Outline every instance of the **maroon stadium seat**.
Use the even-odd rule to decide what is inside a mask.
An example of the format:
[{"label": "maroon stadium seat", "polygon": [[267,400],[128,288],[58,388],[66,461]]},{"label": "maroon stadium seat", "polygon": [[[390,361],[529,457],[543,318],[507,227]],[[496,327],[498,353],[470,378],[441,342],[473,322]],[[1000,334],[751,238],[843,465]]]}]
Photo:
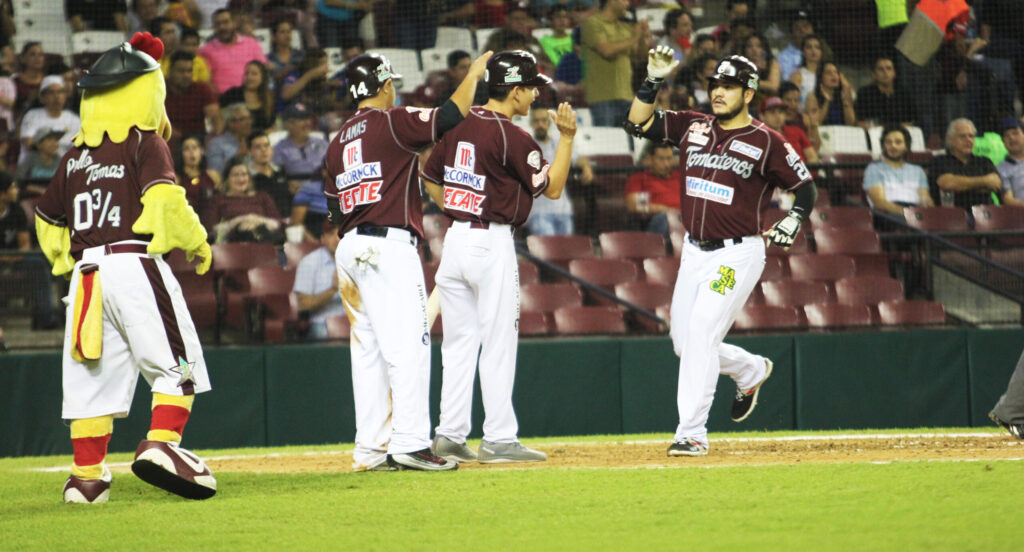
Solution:
[{"label": "maroon stadium seat", "polygon": [[801,313],[796,307],[790,306],[764,305],[755,305],[747,304],[740,311],[732,328],[742,330],[765,329],[796,328],[806,326]]},{"label": "maroon stadium seat", "polygon": [[789,265],[779,256],[766,256],[765,265],[764,269],[761,274],[760,281],[773,281],[787,278],[789,275]]},{"label": "maroon stadium seat", "polygon": [[294,284],[295,270],[274,266],[252,268],[247,273],[250,286],[248,301],[256,309],[253,313],[256,332],[262,330],[262,340],[269,342],[279,342],[284,341],[286,329],[294,326],[298,319],[298,312],[293,312],[290,297]]},{"label": "maroon stadium seat", "polygon": [[350,323],[347,315],[337,315],[326,318],[327,337],[330,339],[349,339],[351,330]]},{"label": "maroon stadium seat", "polygon": [[[599,259],[578,259],[569,262],[569,270],[571,274],[605,290],[612,291],[617,284],[638,281],[639,271],[636,264],[630,260],[608,259],[601,258]],[[614,304],[614,302],[598,293],[589,290],[585,290],[588,301],[593,304]]]},{"label": "maroon stadium seat", "polygon": [[[645,282],[631,282],[615,286],[615,294],[620,298],[637,306],[653,312],[657,307],[671,302],[672,294],[672,287],[660,284]],[[626,313],[626,317],[635,328],[644,331],[659,333],[665,331],[664,327],[647,316],[630,311]]]},{"label": "maroon stadium seat", "polygon": [[423,225],[424,237],[428,240],[436,238],[444,238],[448,229],[451,224],[451,220],[448,216],[441,214],[425,214],[423,217]]},{"label": "maroon stadium seat", "polygon": [[[767,305],[791,307],[802,307],[809,304],[834,302],[827,283],[799,280],[779,280],[762,282],[761,287]],[[803,310],[799,308],[798,313],[801,327],[807,323]]]},{"label": "maroon stadium seat", "polygon": [[305,256],[321,247],[321,243],[312,241],[304,241],[300,242],[286,242],[283,247],[286,261],[286,267],[292,269],[296,268],[298,264]]},{"label": "maroon stadium seat", "polygon": [[873,230],[849,228],[827,228],[815,230],[813,234],[817,252],[821,254],[875,254],[883,252],[878,234]]},{"label": "maroon stadium seat", "polygon": [[591,258],[595,256],[592,242],[590,236],[576,235],[568,235],[564,236],[527,236],[527,246],[530,253],[540,259],[557,265],[563,268],[567,268],[570,260],[577,259]]},{"label": "maroon stadium seat", "polygon": [[805,254],[801,255],[792,255],[788,258],[791,276],[795,280],[804,280],[833,282],[841,278],[852,277],[856,275],[856,266],[853,258],[845,255],[819,254]]},{"label": "maroon stadium seat", "polygon": [[567,307],[556,310],[554,314],[555,326],[557,333],[566,335],[589,334],[624,334],[627,330],[620,310],[613,307],[591,306],[589,307]]},{"label": "maroon stadium seat", "polygon": [[267,266],[278,266],[278,258],[277,247],[268,243],[249,242],[245,243],[233,243],[215,244],[211,246],[213,258],[211,269],[220,280],[218,294],[225,313],[224,321],[229,327],[240,328],[245,327],[245,302],[249,287],[247,271],[252,268]]},{"label": "maroon stadium seat", "polygon": [[845,278],[835,282],[837,301],[842,304],[852,305],[867,304],[871,309],[873,323],[880,323],[878,304],[883,301],[904,299],[904,292],[902,284],[897,280],[892,278],[874,277],[863,277]]},{"label": "maroon stadium seat", "polygon": [[190,269],[173,273],[181,288],[187,305],[195,326],[199,329],[214,327],[217,323],[218,308],[215,290],[215,279],[210,272],[200,276]]},{"label": "maroon stadium seat", "polygon": [[518,266],[519,280],[520,286],[539,283],[539,270],[534,263],[524,260],[518,260]]},{"label": "maroon stadium seat", "polygon": [[679,258],[671,257],[657,257],[655,258],[648,258],[643,260],[643,267],[646,281],[674,287],[678,272],[680,263]]},{"label": "maroon stadium seat", "polygon": [[548,318],[545,313],[529,311],[521,311],[519,317],[519,323],[518,330],[520,336],[537,336],[546,335],[551,333]]},{"label": "maroon stadium seat", "polygon": [[602,258],[611,259],[625,259],[639,263],[644,258],[666,256],[665,238],[660,234],[648,232],[636,232],[623,231],[619,232],[603,232],[598,237],[602,253]]},{"label": "maroon stadium seat", "polygon": [[577,306],[582,306],[582,296],[578,288],[570,284],[530,284],[521,287],[520,298],[520,312],[532,312],[551,313],[559,308]]},{"label": "maroon stadium seat", "polygon": [[960,207],[944,206],[933,206],[929,207],[904,207],[904,214],[907,224],[918,229],[931,232],[961,232],[969,230],[967,214],[966,210]]},{"label": "maroon stadium seat", "polygon": [[787,250],[774,245],[766,246],[766,255],[780,256],[804,254],[812,252],[807,236],[809,231],[805,229],[801,229],[797,235],[792,246]]},{"label": "maroon stadium seat", "polygon": [[808,321],[808,325],[812,327],[834,327],[857,326],[868,326],[872,324],[872,316],[870,308],[866,305],[850,305],[834,303],[820,303],[803,306]]},{"label": "maroon stadium seat", "polygon": [[1018,207],[987,205],[974,205],[972,209],[975,221],[975,230],[989,232],[989,231],[1010,230],[1024,230],[1024,208]]},{"label": "maroon stadium seat", "polygon": [[862,254],[858,255],[850,255],[854,260],[856,268],[856,276],[871,276],[890,277],[891,275],[888,256],[884,254]]},{"label": "maroon stadium seat", "polygon": [[809,218],[812,222],[812,229],[831,228],[850,228],[873,229],[873,218],[870,210],[865,207],[841,206],[814,208]]},{"label": "maroon stadium seat", "polygon": [[945,312],[943,306],[938,302],[910,300],[881,301],[878,306],[881,323],[887,325],[943,324],[945,323]]}]

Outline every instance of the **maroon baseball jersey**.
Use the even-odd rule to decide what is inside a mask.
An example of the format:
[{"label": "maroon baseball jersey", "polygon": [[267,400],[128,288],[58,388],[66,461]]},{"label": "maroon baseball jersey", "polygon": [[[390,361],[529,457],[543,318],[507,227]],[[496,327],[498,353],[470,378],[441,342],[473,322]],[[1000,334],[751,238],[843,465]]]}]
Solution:
[{"label": "maroon baseball jersey", "polygon": [[339,231],[342,235],[349,230],[361,225],[388,226],[408,229],[422,238],[422,198],[418,177],[419,170],[418,151],[436,141],[437,109],[397,107],[385,111],[374,108],[360,108],[345,124],[329,145],[325,159],[327,177],[324,182],[324,194],[329,198],[337,198],[343,215]]},{"label": "maroon baseball jersey", "polygon": [[142,211],[141,197],[151,186],[162,183],[175,184],[174,166],[170,150],[164,139],[153,132],[133,129],[123,143],[112,143],[107,137],[98,148],[73,147],[63,157],[56,173],[36,207],[36,214],[51,224],[70,227],[72,254],[88,248],[125,240],[149,240],[152,236],[135,234],[131,229]]},{"label": "maroon baseball jersey", "polygon": [[665,111],[665,134],[667,142],[677,145],[680,152],[680,163],[683,174],[681,185],[681,211],[684,222],[692,237],[699,240],[726,239],[759,234],[762,226],[760,216],[770,201],[773,186],[792,191],[811,181],[811,175],[797,152],[782,135],[756,120],[743,128],[727,130],[720,126],[714,116],[690,111]]},{"label": "maroon baseball jersey", "polygon": [[451,218],[462,221],[482,221],[520,225],[527,220],[535,197],[539,196],[548,186],[549,163],[544,159],[539,146],[530,135],[516,125],[506,116],[480,107],[472,107],[465,121],[446,134],[433,150],[423,172],[424,179],[444,187],[444,211]]}]

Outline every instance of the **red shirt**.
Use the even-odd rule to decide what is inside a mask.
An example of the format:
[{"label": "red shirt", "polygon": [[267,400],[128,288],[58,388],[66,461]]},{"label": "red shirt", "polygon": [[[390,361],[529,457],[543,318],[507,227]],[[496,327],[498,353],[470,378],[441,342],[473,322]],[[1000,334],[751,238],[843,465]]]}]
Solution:
[{"label": "red shirt", "polygon": [[532,208],[533,199],[543,193],[549,183],[548,172],[550,165],[544,158],[539,146],[530,135],[502,114],[479,107],[472,107],[465,121],[447,133],[435,147],[423,171],[423,179],[444,187],[445,214],[455,220],[496,222],[518,226],[525,222]]},{"label": "red shirt", "polygon": [[811,175],[798,154],[782,135],[756,119],[743,128],[727,130],[721,127],[714,116],[690,111],[666,111],[664,120],[666,140],[679,148],[681,168],[684,174],[681,211],[685,226],[697,240],[727,239],[759,234],[761,226],[761,213],[767,206],[775,186],[790,192],[811,181]]},{"label": "red shirt", "polygon": [[805,131],[799,127],[794,125],[786,125],[783,129],[782,134],[786,139],[794,148],[802,160],[806,163],[807,160],[804,151],[812,145]]},{"label": "red shirt", "polygon": [[651,204],[666,206],[675,209],[680,209],[681,174],[679,170],[673,170],[667,178],[662,178],[648,171],[639,172],[632,175],[626,183],[625,191],[626,195],[642,192],[649,192]]},{"label": "red shirt", "polygon": [[209,86],[205,83],[193,82],[189,88],[180,94],[168,85],[165,106],[175,137],[179,137],[187,134],[202,133],[206,131],[204,108],[209,105],[218,103],[217,97]]},{"label": "red shirt", "polygon": [[438,109],[396,107],[385,111],[374,108],[360,108],[342,127],[333,141],[329,144],[325,158],[327,177],[324,182],[324,194],[329,198],[337,198],[343,215],[339,231],[341,235],[360,225],[388,226],[407,229],[422,237],[422,199],[418,177],[419,170],[418,151],[434,142],[437,136],[436,124]]},{"label": "red shirt", "polygon": [[99,148],[73,147],[62,157],[58,170],[36,207],[36,213],[51,224],[71,227],[71,250],[73,254],[88,248],[125,240],[149,240],[151,236],[135,234],[131,229],[142,211],[141,197],[151,186],[162,183],[175,184],[174,166],[168,144],[152,131],[143,131],[133,128],[124,143],[112,143],[106,136]]},{"label": "red shirt", "polygon": [[251,194],[243,195],[234,195],[218,194],[208,201],[203,214],[203,222],[208,231],[212,232],[216,224],[230,220],[241,215],[254,214],[277,220],[280,220],[280,215],[271,197],[266,192],[258,191]]}]

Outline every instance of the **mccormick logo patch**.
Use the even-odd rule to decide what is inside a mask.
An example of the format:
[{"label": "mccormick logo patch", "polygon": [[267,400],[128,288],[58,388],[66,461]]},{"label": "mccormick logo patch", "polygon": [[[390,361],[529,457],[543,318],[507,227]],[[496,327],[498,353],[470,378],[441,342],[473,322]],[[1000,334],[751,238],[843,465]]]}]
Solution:
[{"label": "mccormick logo patch", "polygon": [[755,160],[759,160],[763,153],[762,149],[739,140],[734,140],[728,149],[752,158]]},{"label": "mccormick logo patch", "polygon": [[458,143],[454,162],[455,168],[472,172],[475,167],[475,145],[468,142],[460,141]]},{"label": "mccormick logo patch", "polygon": [[695,177],[688,176],[686,180],[686,194],[689,196],[728,205],[732,204],[734,193],[734,189],[731,187]]},{"label": "mccormick logo patch", "polygon": [[448,183],[468,186],[478,191],[482,191],[485,185],[486,177],[474,174],[466,170],[445,166],[444,169],[444,181]]},{"label": "mccormick logo patch", "polygon": [[363,163],[361,149],[361,139],[357,139],[345,145],[343,152],[343,160],[345,169],[351,169]]},{"label": "mccormick logo patch", "polygon": [[365,179],[382,179],[381,172],[381,164],[377,162],[366,164],[361,164],[347,170],[336,177],[336,187],[340,190],[355,185]]},{"label": "mccormick logo patch", "polygon": [[444,189],[444,206],[446,210],[451,209],[470,213],[479,216],[482,212],[482,206],[485,196],[467,190],[456,188],[446,187]]}]

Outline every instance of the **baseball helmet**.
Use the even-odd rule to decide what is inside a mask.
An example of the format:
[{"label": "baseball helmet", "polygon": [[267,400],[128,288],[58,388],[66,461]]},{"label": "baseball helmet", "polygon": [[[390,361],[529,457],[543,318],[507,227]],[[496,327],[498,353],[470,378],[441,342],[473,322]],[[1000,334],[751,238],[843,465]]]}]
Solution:
[{"label": "baseball helmet", "polygon": [[534,55],[524,50],[509,50],[496,53],[488,60],[485,80],[489,86],[502,86],[506,87],[519,86],[544,86],[553,83],[551,78],[539,73],[537,61]]},{"label": "baseball helmet", "polygon": [[357,101],[376,96],[388,79],[401,79],[402,75],[395,73],[388,59],[380,54],[372,53],[364,53],[351,60],[346,66],[344,74],[347,87],[353,98]]},{"label": "baseball helmet", "polygon": [[758,89],[759,77],[758,70],[755,64],[745,57],[738,55],[733,55],[722,58],[719,62],[714,73],[709,79],[709,81],[720,81],[733,83],[756,91]]},{"label": "baseball helmet", "polygon": [[[137,41],[133,38],[133,42],[125,42],[104,52],[77,83],[78,87],[82,89],[92,89],[105,87],[129,81],[143,74],[160,69],[160,64],[154,57],[134,45]],[[161,42],[158,50],[162,53],[163,47]]]}]

